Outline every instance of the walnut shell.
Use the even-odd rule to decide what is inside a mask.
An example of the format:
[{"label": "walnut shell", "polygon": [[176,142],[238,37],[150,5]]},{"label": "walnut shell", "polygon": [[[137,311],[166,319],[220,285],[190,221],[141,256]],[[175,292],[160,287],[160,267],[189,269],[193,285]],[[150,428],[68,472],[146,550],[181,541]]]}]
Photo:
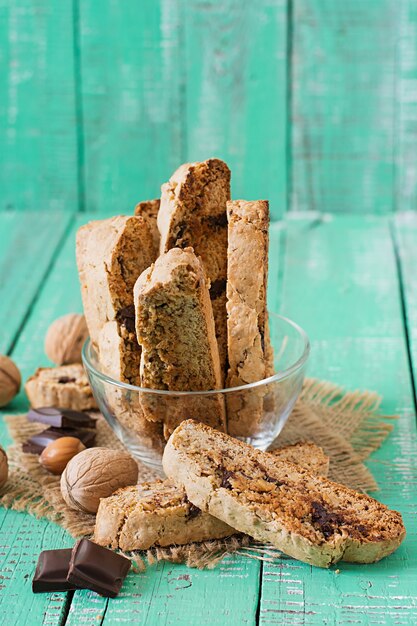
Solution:
[{"label": "walnut shell", "polygon": [[119,488],[136,484],[138,479],[138,466],[132,457],[125,451],[96,447],[85,450],[73,458],[68,464],[61,478],[61,493],[68,507],[88,513],[96,513],[101,499],[110,496]]},{"label": "walnut shell", "polygon": [[8,357],[4,355],[0,355],[0,407],[6,406],[17,394],[19,391],[21,383],[21,375],[19,370],[13,361]]},{"label": "walnut shell", "polygon": [[45,352],[49,359],[57,365],[63,365],[73,363],[81,363],[81,350],[84,343],[88,336],[88,331],[84,315],[75,313],[70,313],[55,320],[48,329],[45,339]]},{"label": "walnut shell", "polygon": [[8,460],[7,455],[3,448],[0,447],[0,489],[6,484],[8,477]]}]

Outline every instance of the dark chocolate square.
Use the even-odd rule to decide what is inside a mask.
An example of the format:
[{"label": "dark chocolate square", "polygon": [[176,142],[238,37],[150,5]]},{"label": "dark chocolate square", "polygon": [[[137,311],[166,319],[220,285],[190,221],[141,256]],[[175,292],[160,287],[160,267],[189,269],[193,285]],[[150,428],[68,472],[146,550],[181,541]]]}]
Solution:
[{"label": "dark chocolate square", "polygon": [[39,557],[32,584],[33,593],[51,592],[56,591],[67,591],[77,589],[76,585],[67,581],[67,577],[71,555],[71,549],[62,549],[58,550],[49,550],[41,552]]},{"label": "dark chocolate square", "polygon": [[41,422],[54,427],[63,428],[96,428],[96,420],[86,413],[65,408],[57,407],[41,407],[36,409],[32,408],[28,411],[27,419],[31,422]]},{"label": "dark chocolate square", "polygon": [[89,589],[96,592],[105,597],[116,597],[130,568],[131,564],[129,559],[110,550],[102,547],[86,539],[81,539],[75,545],[72,551],[67,580],[78,587]]}]

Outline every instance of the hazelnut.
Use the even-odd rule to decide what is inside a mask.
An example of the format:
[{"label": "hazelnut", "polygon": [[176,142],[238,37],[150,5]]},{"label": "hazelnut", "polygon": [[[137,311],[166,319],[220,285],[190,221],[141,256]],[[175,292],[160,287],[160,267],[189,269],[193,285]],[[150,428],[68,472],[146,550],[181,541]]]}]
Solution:
[{"label": "hazelnut", "polygon": [[8,461],[7,456],[5,451],[0,446],[0,489],[6,484],[8,477]]},{"label": "hazelnut", "polygon": [[57,475],[62,473],[71,459],[76,455],[86,449],[84,445],[77,437],[60,437],[60,438],[49,443],[45,448],[40,456],[39,461],[44,468],[51,473]]},{"label": "hazelnut", "polygon": [[21,375],[19,370],[13,361],[8,357],[4,355],[0,355],[0,407],[6,406],[17,394],[19,391],[21,383]]},{"label": "hazelnut", "polygon": [[88,513],[97,513],[100,499],[110,496],[119,488],[136,484],[138,479],[138,466],[132,457],[126,451],[95,447],[85,450],[72,459],[68,464],[61,478],[61,493],[68,507]]},{"label": "hazelnut", "polygon": [[81,351],[83,344],[88,336],[88,331],[84,315],[75,313],[70,313],[55,320],[48,329],[45,339],[45,352],[49,359],[57,365],[63,365],[73,363],[81,363]]}]

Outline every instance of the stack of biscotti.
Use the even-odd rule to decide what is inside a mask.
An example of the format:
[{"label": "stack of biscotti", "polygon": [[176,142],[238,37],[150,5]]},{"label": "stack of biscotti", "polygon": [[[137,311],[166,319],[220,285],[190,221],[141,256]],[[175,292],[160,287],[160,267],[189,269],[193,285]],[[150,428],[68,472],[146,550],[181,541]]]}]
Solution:
[{"label": "stack of biscotti", "polygon": [[[94,537],[95,543],[115,549],[119,548],[126,551],[135,550],[142,550],[157,546],[179,545],[221,538],[237,533],[235,529],[195,506],[189,501],[183,488],[176,485],[168,479],[120,489],[110,497],[102,499],[97,514]],[[318,475],[327,475],[329,459],[317,445],[303,442],[274,451],[274,457],[277,461],[290,459],[294,462]]]},{"label": "stack of biscotti", "polygon": [[[230,200],[230,170],[224,161],[213,158],[206,161],[182,164],[161,188],[161,199],[139,202],[132,217],[120,216],[88,224],[80,229],[77,236],[77,257],[86,321],[103,370],[117,380],[155,390],[174,392],[214,392],[226,387],[241,387],[268,377],[273,373],[273,358],[269,335],[266,295],[267,287],[269,209],[267,201]],[[159,423],[166,440],[181,420],[192,417],[223,430],[242,437],[250,437],[258,428],[266,409],[268,385],[249,390],[229,392],[226,397],[216,394],[183,398],[141,392],[139,411],[148,422]]]},{"label": "stack of biscotti", "polygon": [[401,515],[370,497],[338,484],[286,460],[281,461],[269,453],[262,452],[225,434],[192,420],[184,421],[175,431],[164,449],[163,465],[166,475],[180,489],[184,489],[187,499],[195,506],[235,529],[263,542],[270,543],[290,556],[315,566],[326,567],[341,560],[360,563],[375,562],[392,553],[402,543],[405,533]]},{"label": "stack of biscotti", "polygon": [[[155,248],[151,217],[137,216],[118,216],[99,221],[91,222],[80,228],[77,234],[76,252],[84,311],[91,340],[99,356],[101,366],[104,372],[116,379],[134,385],[140,385],[139,373],[141,349],[137,341],[135,327],[135,315],[133,299],[133,288],[138,277],[155,259]],[[150,423],[144,416],[139,404],[132,397],[129,402],[121,390],[106,388],[107,401],[117,415],[119,420],[126,428],[133,429],[142,438],[142,445],[162,449],[162,426]]]}]

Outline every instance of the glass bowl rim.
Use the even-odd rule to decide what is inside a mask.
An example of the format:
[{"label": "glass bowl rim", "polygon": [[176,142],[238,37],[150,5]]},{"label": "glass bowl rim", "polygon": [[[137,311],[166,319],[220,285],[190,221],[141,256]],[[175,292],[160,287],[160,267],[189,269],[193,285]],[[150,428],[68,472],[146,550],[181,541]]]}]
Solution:
[{"label": "glass bowl rim", "polygon": [[288,378],[298,370],[302,368],[307,360],[310,353],[310,342],[307,334],[300,326],[290,319],[284,316],[270,312],[269,316],[280,320],[292,327],[298,334],[301,338],[304,344],[303,352],[296,362],[285,369],[278,372],[267,378],[235,387],[202,391],[175,391],[144,388],[117,380],[97,369],[93,364],[90,358],[91,342],[89,336],[82,347],[82,361],[87,372],[91,372],[103,382],[110,384],[119,388],[131,391],[168,396],[202,396],[239,392],[281,381]]}]

